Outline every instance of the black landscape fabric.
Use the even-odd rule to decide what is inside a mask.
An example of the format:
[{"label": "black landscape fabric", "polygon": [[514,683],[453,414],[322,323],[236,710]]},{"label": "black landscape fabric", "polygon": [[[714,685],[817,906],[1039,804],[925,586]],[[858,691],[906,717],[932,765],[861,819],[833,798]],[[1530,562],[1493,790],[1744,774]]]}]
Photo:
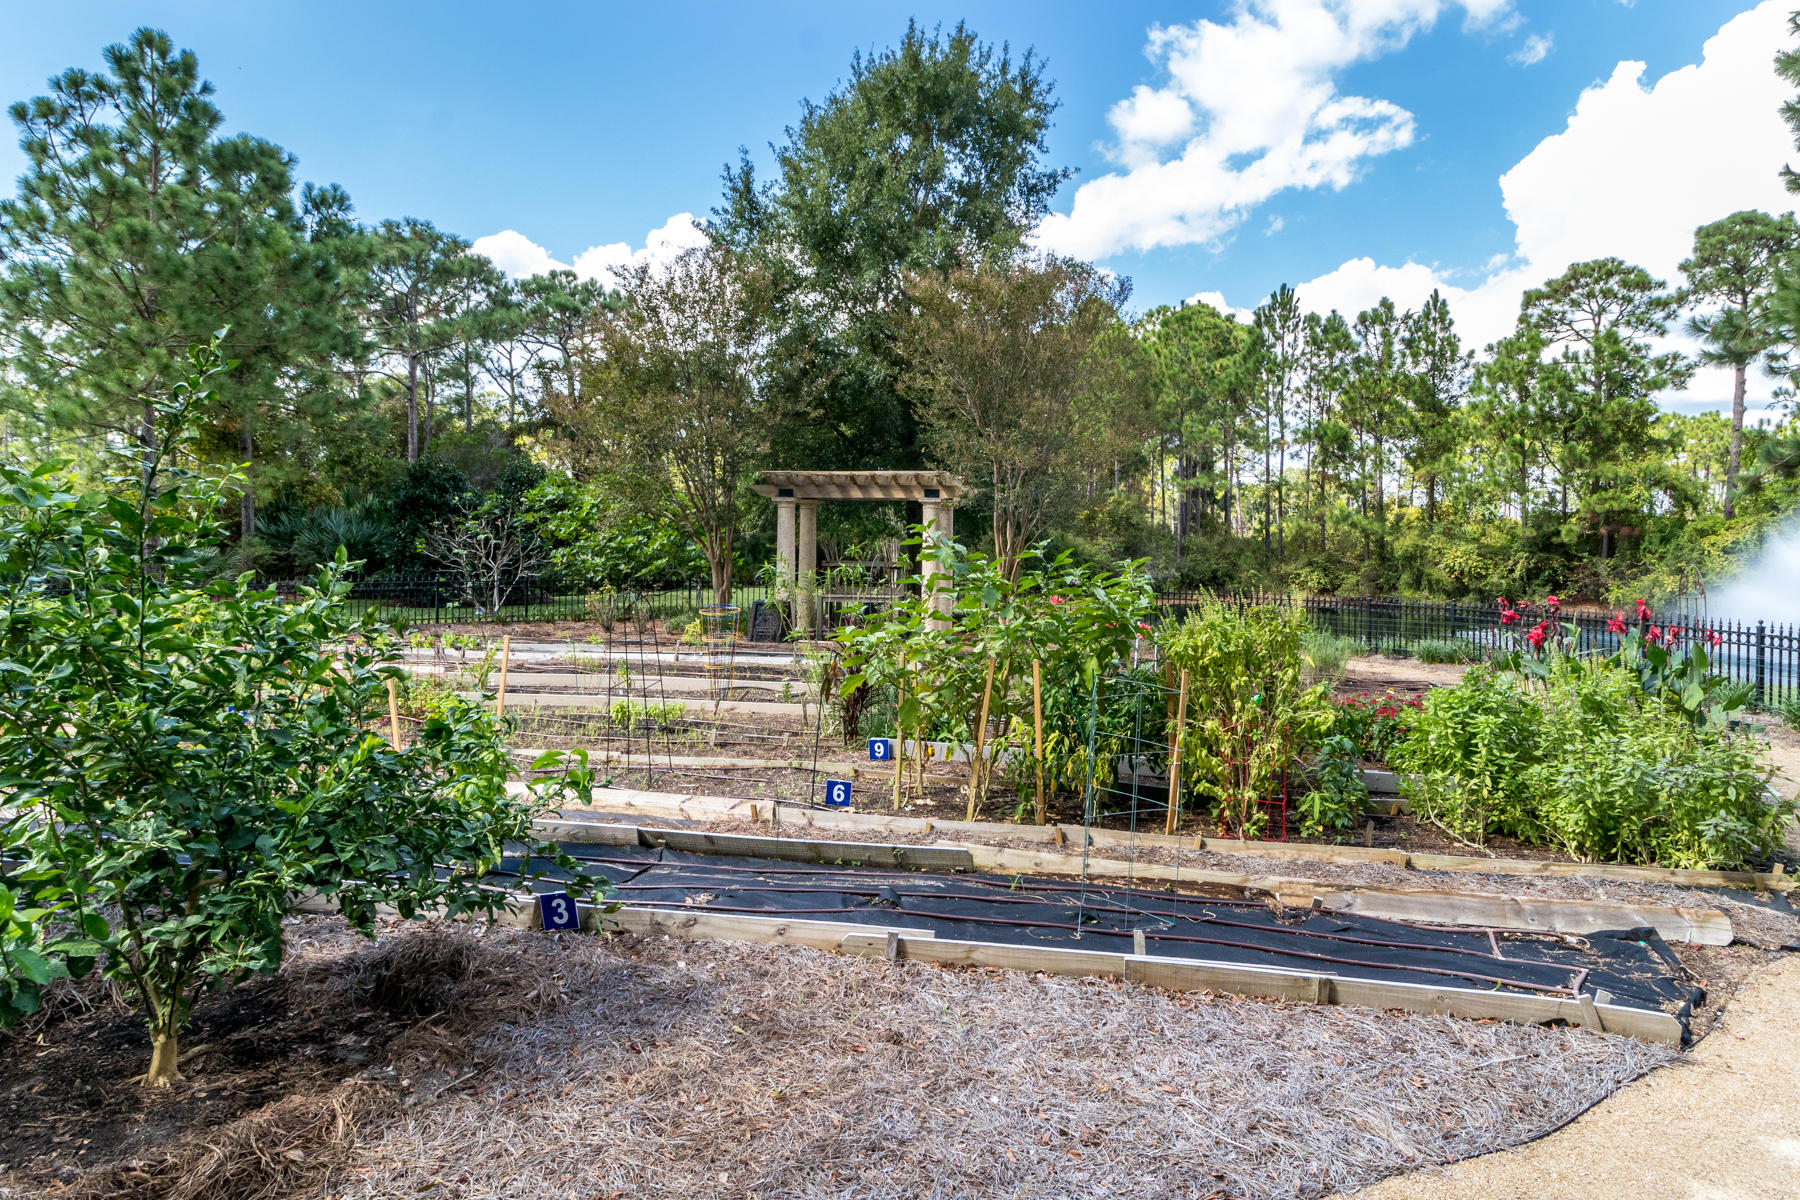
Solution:
[{"label": "black landscape fabric", "polygon": [[[1134,930],[1144,931],[1147,954],[1385,981],[1542,995],[1609,995],[1612,1004],[1670,1013],[1684,1023],[1704,991],[1689,981],[1669,946],[1651,929],[1620,930],[1579,936],[1430,926],[1309,909],[1285,908],[1239,895],[1200,895],[1088,882],[695,854],[666,848],[569,843],[561,849],[616,887],[614,899],[631,906],[735,915],[759,915],[931,930],[942,938],[1131,954]],[[516,858],[503,864],[501,874],[517,873],[522,864]],[[531,866],[555,877],[551,864],[538,860]]]}]

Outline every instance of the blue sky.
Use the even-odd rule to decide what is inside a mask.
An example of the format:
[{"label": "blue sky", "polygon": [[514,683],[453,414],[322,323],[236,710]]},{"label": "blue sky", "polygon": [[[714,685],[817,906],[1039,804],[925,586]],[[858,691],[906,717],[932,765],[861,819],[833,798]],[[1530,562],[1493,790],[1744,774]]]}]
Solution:
[{"label": "blue sky", "polygon": [[[196,51],[230,125],[275,140],[299,157],[302,178],[343,183],[364,219],[416,215],[472,238],[515,231],[492,247],[519,271],[538,258],[599,264],[638,250],[677,213],[704,214],[717,199],[719,168],[745,144],[763,161],[804,97],[822,98],[842,76],[853,49],[890,45],[911,15],[928,24],[966,19],[980,35],[1045,57],[1062,102],[1050,139],[1051,157],[1080,171],[1058,198],[1044,243],[1093,258],[1134,277],[1140,307],[1202,294],[1244,308],[1287,281],[1314,307],[1363,306],[1384,290],[1408,304],[1443,285],[1473,341],[1504,331],[1519,291],[1579,257],[1618,252],[1670,273],[1696,221],[1785,202],[1772,173],[1792,148],[1771,109],[1782,96],[1766,65],[1783,38],[1784,13],[1770,2],[1736,23],[1701,66],[1707,40],[1754,5],[1745,0],[1211,0],[1192,3],[753,4],[621,5],[107,3],[31,7],[0,42],[0,90],[9,100],[41,92],[46,77],[71,65],[98,66],[100,47],[150,23]],[[0,172],[16,178],[24,164],[10,137],[0,151]],[[1683,404],[1713,403],[1705,380]]]}]

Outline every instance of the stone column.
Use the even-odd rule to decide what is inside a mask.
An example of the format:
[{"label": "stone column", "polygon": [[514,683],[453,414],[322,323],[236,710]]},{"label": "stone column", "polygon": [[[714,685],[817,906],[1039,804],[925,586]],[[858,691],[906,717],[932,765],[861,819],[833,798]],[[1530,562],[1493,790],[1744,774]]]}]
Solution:
[{"label": "stone column", "polygon": [[[797,582],[804,586],[816,579],[818,569],[817,552],[817,500],[802,500],[797,503],[797,525],[795,563]],[[811,600],[798,606],[797,618],[801,632],[811,634],[817,625],[815,618],[816,600]]]},{"label": "stone column", "polygon": [[790,497],[777,497],[775,501],[777,510],[776,548],[779,579],[784,582],[793,579],[796,567],[796,501]]},{"label": "stone column", "polygon": [[[946,538],[954,538],[954,503],[946,500],[927,500],[922,503],[922,523],[929,533]],[[933,596],[933,587],[936,578],[943,570],[939,563],[927,560],[922,565],[922,581],[926,594],[932,597],[932,606],[946,622],[953,606],[953,598],[948,591],[941,591]]]}]

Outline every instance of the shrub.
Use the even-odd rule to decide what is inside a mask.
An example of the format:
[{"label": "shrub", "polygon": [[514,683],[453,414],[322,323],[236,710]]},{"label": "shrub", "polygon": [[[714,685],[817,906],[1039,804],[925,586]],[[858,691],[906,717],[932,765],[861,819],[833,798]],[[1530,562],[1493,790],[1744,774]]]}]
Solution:
[{"label": "shrub", "polygon": [[1392,748],[1406,733],[1421,704],[1418,699],[1400,697],[1390,691],[1377,695],[1365,691],[1337,699],[1332,734],[1347,738],[1363,760],[1385,763]]},{"label": "shrub", "polygon": [[1513,676],[1477,668],[1454,687],[1436,689],[1426,698],[1405,737],[1390,749],[1387,761],[1406,777],[1401,786],[1420,816],[1459,837],[1481,843],[1493,834],[1529,838],[1538,832],[1532,821],[1527,772],[1538,763],[1542,711]]},{"label": "shrub", "polygon": [[1474,647],[1467,642],[1455,639],[1433,638],[1420,641],[1413,648],[1413,653],[1421,663],[1434,664],[1461,665],[1477,661],[1477,654]]},{"label": "shrub", "polygon": [[1332,725],[1334,710],[1324,685],[1306,685],[1302,651],[1310,626],[1305,614],[1258,606],[1240,612],[1235,606],[1208,601],[1178,626],[1163,626],[1157,633],[1158,646],[1174,672],[1187,671],[1189,724],[1181,731],[1185,777],[1216,801],[1220,827],[1246,837],[1261,831],[1263,818],[1258,805],[1278,792],[1292,761],[1310,757]]},{"label": "shrub", "polygon": [[154,1046],[146,1082],[165,1086],[177,1078],[178,1042],[192,991],[281,965],[284,915],[295,895],[328,896],[355,928],[372,934],[378,904],[402,914],[495,912],[511,895],[480,884],[512,844],[575,866],[532,835],[532,818],[554,790],[587,788],[585,770],[538,782],[531,800],[509,793],[510,762],[501,723],[480,704],[450,697],[403,751],[381,737],[396,642],[367,615],[353,615],[344,553],[290,604],[252,586],[249,575],[215,581],[204,567],[220,540],[216,514],[247,485],[241,477],[205,478],[178,467],[190,417],[216,399],[205,385],[218,366],[216,352],[196,350],[194,375],[153,406],[159,439],[100,490],[79,493],[51,464],[32,470],[0,466],[0,756],[10,809],[0,832],[11,862],[0,950],[7,976],[0,1021],[30,1005],[50,954],[75,971],[98,961],[144,1010]]},{"label": "shrub", "polygon": [[1754,742],[1721,726],[1696,724],[1673,693],[1645,694],[1636,673],[1609,662],[1563,658],[1553,662],[1539,689],[1529,688],[1522,676],[1477,667],[1457,687],[1434,690],[1390,761],[1411,777],[1402,784],[1419,815],[1477,843],[1496,833],[1558,846],[1577,858],[1694,867],[1735,867],[1777,848],[1794,803],[1772,799],[1765,789],[1768,768]]},{"label": "shrub", "polygon": [[1383,657],[1399,660],[1412,657],[1413,652],[1405,638],[1394,635],[1390,635],[1381,639],[1378,649]]}]

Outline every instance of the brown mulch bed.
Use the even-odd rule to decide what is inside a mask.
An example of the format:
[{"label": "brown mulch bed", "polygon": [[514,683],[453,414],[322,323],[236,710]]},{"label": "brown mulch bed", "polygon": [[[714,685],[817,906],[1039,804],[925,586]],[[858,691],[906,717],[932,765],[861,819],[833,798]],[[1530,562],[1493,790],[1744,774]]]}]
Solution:
[{"label": "brown mulch bed", "polygon": [[[244,1051],[196,1057],[184,1087],[150,1098],[128,1085],[141,1055],[104,1040],[121,1013],[68,1011],[31,1035],[71,1063],[86,1055],[89,1092],[49,1085],[35,1093],[33,1115],[71,1140],[15,1136],[0,1195],[153,1198],[610,1196],[1013,1197],[1319,1196],[1532,1138],[1675,1055],[1669,1049],[1588,1032],[1162,992],[1123,983],[846,958],[804,949],[420,926],[391,927],[373,949],[327,917],[297,923],[303,944],[280,978],[199,1003],[193,1036],[242,1040]],[[13,1045],[0,1061],[0,1091],[48,1080]],[[332,1060],[349,1037],[363,1062]]]}]

